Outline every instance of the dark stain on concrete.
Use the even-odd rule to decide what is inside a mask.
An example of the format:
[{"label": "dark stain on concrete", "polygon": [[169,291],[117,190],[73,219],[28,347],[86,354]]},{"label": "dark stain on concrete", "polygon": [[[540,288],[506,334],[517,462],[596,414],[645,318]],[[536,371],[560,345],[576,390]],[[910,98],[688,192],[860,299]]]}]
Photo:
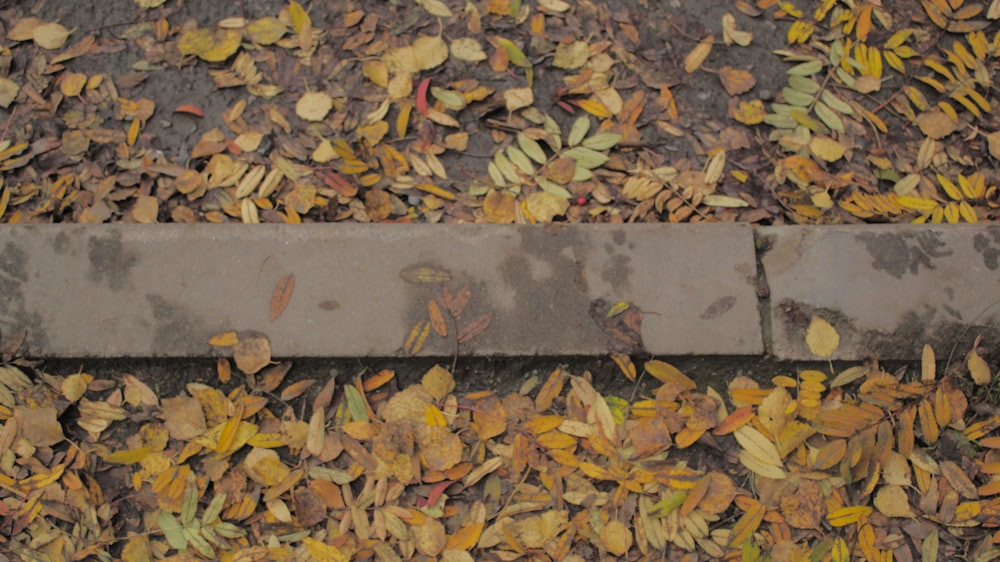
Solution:
[{"label": "dark stain on concrete", "polygon": [[72,241],[70,235],[63,231],[60,231],[55,237],[53,241],[53,249],[57,255],[66,255],[70,250]]},{"label": "dark stain on concrete", "polygon": [[616,293],[622,293],[627,292],[631,289],[630,280],[632,269],[630,265],[631,257],[626,255],[612,255],[609,263],[602,268],[601,275],[602,280],[610,284]]},{"label": "dark stain on concrete", "polygon": [[130,286],[131,282],[131,269],[139,263],[139,258],[135,253],[125,250],[117,232],[111,237],[100,238],[96,236],[91,236],[88,242],[90,267],[87,278],[96,283],[106,283],[111,290],[119,291]]},{"label": "dark stain on concrete", "polygon": [[[587,283],[581,281],[584,264],[578,260],[588,251],[586,238],[568,229],[521,229],[519,248],[506,257],[497,271],[505,287],[516,295],[515,307],[494,320],[497,334],[519,334],[519,338],[540,342],[538,346],[552,349],[578,349],[580,345],[599,345],[607,339],[589,316],[590,300],[587,291]],[[548,277],[539,277],[537,267],[532,264],[543,264]],[[622,282],[627,282],[627,273],[623,273]]]},{"label": "dark stain on concrete", "polygon": [[8,242],[0,255],[0,331],[11,333],[24,328],[28,334],[22,351],[29,353],[46,349],[48,341],[40,312],[26,310],[23,292],[23,286],[29,279],[27,267],[28,256],[24,250],[12,242]]},{"label": "dark stain on concrete", "polygon": [[984,266],[995,272],[1000,265],[1000,229],[995,228],[991,228],[984,232],[978,233],[974,236],[973,243],[974,250],[982,255]]},{"label": "dark stain on concrete", "polygon": [[147,294],[146,300],[150,307],[155,326],[154,333],[154,339],[150,348],[154,356],[164,354],[156,352],[161,349],[178,350],[187,350],[183,353],[191,353],[200,348],[193,341],[200,343],[207,340],[202,333],[205,325],[201,317],[182,304],[177,303],[155,294]]},{"label": "dark stain on concrete", "polygon": [[853,320],[841,311],[833,308],[812,307],[805,303],[786,300],[781,303],[783,314],[778,315],[777,321],[784,324],[790,341],[806,354],[805,334],[809,319],[815,314],[831,323],[840,335],[840,349],[855,349],[881,359],[887,360],[920,356],[924,343],[929,344],[941,356],[946,356],[953,349],[969,349],[977,336],[982,335],[986,341],[996,341],[1000,336],[1000,326],[995,326],[956,321],[954,310],[939,310],[929,306],[906,312],[890,331],[870,330],[859,331]]},{"label": "dark stain on concrete", "polygon": [[934,259],[952,255],[954,251],[949,249],[938,232],[926,231],[925,232],[896,234],[892,233],[878,234],[867,232],[858,235],[858,239],[864,243],[869,254],[873,258],[872,266],[877,270],[883,271],[898,279],[909,273],[914,275],[918,274],[921,267],[935,270]]},{"label": "dark stain on concrete", "polygon": [[617,245],[621,245],[625,243],[627,239],[626,233],[622,230],[618,230],[613,233],[612,238],[613,242]]},{"label": "dark stain on concrete", "polygon": [[0,272],[12,278],[22,282],[27,281],[27,255],[24,250],[12,242],[8,242],[0,256]]}]

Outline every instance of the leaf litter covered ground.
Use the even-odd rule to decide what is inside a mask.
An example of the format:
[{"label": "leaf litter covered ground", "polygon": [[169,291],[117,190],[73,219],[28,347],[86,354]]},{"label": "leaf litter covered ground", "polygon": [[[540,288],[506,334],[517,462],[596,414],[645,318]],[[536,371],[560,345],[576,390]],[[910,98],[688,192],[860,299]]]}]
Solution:
[{"label": "leaf litter covered ground", "polygon": [[[216,22],[188,20],[183,4],[142,0],[130,5],[134,19],[85,29],[17,3],[0,11],[0,170],[0,220],[7,222],[482,222],[743,221],[756,223],[969,222],[996,217],[1000,128],[995,111],[999,2],[732,2],[711,25],[694,25],[661,3],[530,1],[248,4]],[[432,367],[419,384],[400,388],[392,371],[365,372],[352,380],[286,380],[292,365],[272,362],[266,349],[249,345],[218,365],[216,377],[164,395],[136,376],[52,375],[7,351],[0,373],[0,549],[22,559],[503,559],[957,559],[990,560],[1000,554],[996,394],[988,364],[974,351],[955,363],[930,351],[908,372],[885,373],[874,360],[852,369],[792,371],[762,384],[737,376],[719,388],[701,388],[665,361],[612,356],[626,378],[657,381],[648,391],[625,397],[596,391],[587,373],[556,369],[512,392],[472,391],[455,395],[453,369]],[[757,69],[768,65],[740,54],[765,39],[747,30],[776,22],[781,83],[759,85]],[[163,107],[143,84],[196,76],[219,92]],[[806,343],[821,358],[837,347],[836,332],[817,319]],[[197,131],[188,146],[167,146],[177,127]],[[108,72],[101,58],[127,59],[127,71]]]},{"label": "leaf litter covered ground", "polygon": [[[663,559],[668,560],[991,560],[1000,556],[1000,416],[991,368],[974,348],[962,358],[940,357],[927,345],[921,362],[889,374],[874,360],[834,371],[833,365],[774,376],[764,383],[729,373],[721,386],[697,384],[669,362],[612,355],[624,395],[597,391],[590,371],[572,372],[563,367],[528,377],[513,391],[474,390],[458,393],[452,370],[435,364],[408,386],[391,369],[362,369],[354,378],[296,377],[291,363],[271,361],[266,349],[250,346],[218,360],[211,376],[159,393],[160,379],[123,374],[111,377],[85,371],[51,375],[39,363],[17,358],[8,343],[0,367],[0,553],[22,560],[519,560]],[[830,356],[840,341],[832,327],[816,318],[807,333],[806,344],[817,357]]]},{"label": "leaf litter covered ground", "polygon": [[[191,19],[219,8],[153,0],[118,3],[111,20],[91,28],[73,26],[83,15],[58,3],[17,3],[0,13],[0,117],[4,117],[0,138],[0,220],[7,222],[268,222],[359,221],[490,222],[744,221],[753,223],[966,222],[994,219],[1000,200],[996,164],[1000,154],[995,79],[1000,51],[1000,2],[949,0],[792,2],[769,0],[725,2],[705,9],[715,19],[698,23],[670,3],[524,0],[274,3],[239,1],[213,21]],[[158,94],[189,89],[190,97],[159,103]]]}]

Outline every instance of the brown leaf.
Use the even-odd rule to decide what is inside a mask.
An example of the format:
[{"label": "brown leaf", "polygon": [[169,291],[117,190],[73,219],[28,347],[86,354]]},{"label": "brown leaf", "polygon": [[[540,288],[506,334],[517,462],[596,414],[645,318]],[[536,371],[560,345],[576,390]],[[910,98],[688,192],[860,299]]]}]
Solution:
[{"label": "brown leaf", "polygon": [[281,400],[288,401],[295,399],[311,387],[317,382],[315,379],[303,379],[290,385],[283,390],[280,395]]},{"label": "brown leaf", "polygon": [[465,343],[479,335],[486,330],[491,322],[493,317],[492,313],[486,313],[473,318],[460,329],[457,338],[459,344]]},{"label": "brown leaf", "polygon": [[447,287],[442,287],[442,301],[452,318],[458,318],[471,300],[472,292],[471,284],[466,283],[460,287],[458,291],[453,294]]},{"label": "brown leaf", "polygon": [[723,86],[727,93],[731,96],[736,96],[750,91],[755,86],[756,81],[753,75],[749,71],[734,68],[727,66],[723,66],[718,73]]},{"label": "brown leaf", "polygon": [[703,312],[700,316],[700,318],[705,320],[717,318],[723,315],[731,309],[735,305],[736,297],[732,296],[724,296],[711,303]]},{"label": "brown leaf", "polygon": [[292,296],[295,285],[295,275],[290,273],[279,279],[274,289],[270,303],[269,310],[269,320],[273,321],[280,317],[286,309]]},{"label": "brown leaf", "polygon": [[254,332],[250,332],[239,337],[239,342],[233,347],[233,357],[237,367],[243,372],[249,375],[255,374],[269,364],[271,359],[271,348],[269,340],[265,334]]}]

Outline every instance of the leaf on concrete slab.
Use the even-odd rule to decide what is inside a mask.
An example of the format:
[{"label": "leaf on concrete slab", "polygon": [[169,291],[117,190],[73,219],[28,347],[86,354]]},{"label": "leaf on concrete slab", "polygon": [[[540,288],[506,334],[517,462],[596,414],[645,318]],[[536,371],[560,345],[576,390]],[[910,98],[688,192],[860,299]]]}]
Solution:
[{"label": "leaf on concrete slab", "polygon": [[295,285],[295,279],[294,274],[289,273],[279,279],[275,286],[269,305],[269,320],[273,321],[279,318],[287,308],[293,293]]},{"label": "leaf on concrete slab", "polygon": [[831,324],[818,316],[813,316],[806,331],[806,343],[808,348],[811,353],[819,357],[827,358],[832,356],[839,346],[840,342],[840,336]]},{"label": "leaf on concrete slab", "polygon": [[248,332],[240,335],[239,340],[233,348],[233,358],[237,367],[246,374],[251,375],[255,374],[271,363],[271,347],[269,339],[265,334],[257,332]]}]

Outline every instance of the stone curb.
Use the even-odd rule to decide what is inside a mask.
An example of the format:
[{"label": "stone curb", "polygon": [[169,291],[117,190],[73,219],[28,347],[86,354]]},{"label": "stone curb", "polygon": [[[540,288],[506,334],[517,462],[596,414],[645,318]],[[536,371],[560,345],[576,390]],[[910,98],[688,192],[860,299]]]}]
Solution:
[{"label": "stone curb", "polygon": [[[640,348],[655,355],[759,355],[769,352],[782,359],[814,359],[804,344],[805,329],[814,314],[832,323],[842,339],[834,358],[856,359],[873,352],[881,359],[913,359],[927,342],[939,350],[970,343],[978,334],[994,340],[1000,333],[998,267],[1000,259],[1000,226],[931,226],[753,227],[742,224],[684,225],[560,225],[540,226],[339,224],[335,225],[29,225],[0,227],[0,329],[5,342],[23,328],[27,336],[21,351],[32,357],[204,357],[229,351],[208,345],[213,336],[231,330],[266,334],[275,357],[403,356],[415,346],[423,356],[474,355],[597,355]],[[293,276],[287,307],[272,308],[277,285]],[[455,319],[449,314],[466,293],[469,302]],[[438,309],[444,322],[430,322]]]}]

